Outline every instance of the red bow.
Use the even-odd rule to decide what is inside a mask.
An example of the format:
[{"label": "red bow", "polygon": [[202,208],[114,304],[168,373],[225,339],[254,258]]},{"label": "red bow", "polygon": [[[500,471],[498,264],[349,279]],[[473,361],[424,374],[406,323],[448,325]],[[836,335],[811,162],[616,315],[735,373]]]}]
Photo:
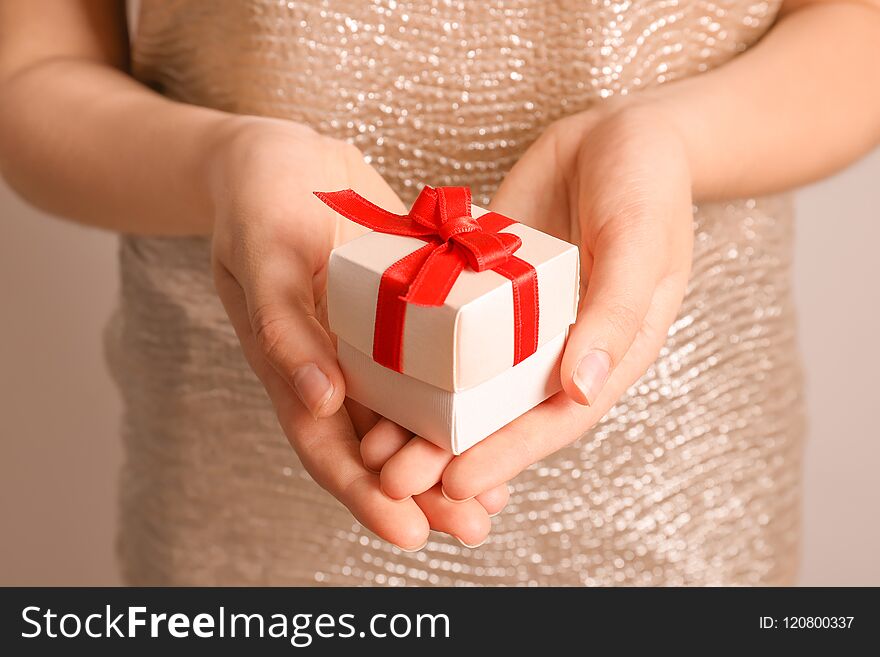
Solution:
[{"label": "red bow", "polygon": [[429,243],[395,263],[384,272],[379,287],[372,357],[377,362],[396,371],[402,371],[402,347],[406,305],[442,306],[465,265],[478,272],[492,270],[512,280],[514,308],[514,365],[535,352],[538,340],[538,296],[537,273],[530,264],[512,254],[523,244],[517,235],[498,232],[516,222],[499,214],[490,212],[476,219],[471,216],[471,193],[467,187],[442,187],[435,189],[425,186],[407,215],[397,215],[375,205],[351,190],[314,193],[326,204],[339,213],[359,224],[378,232],[419,238]]}]

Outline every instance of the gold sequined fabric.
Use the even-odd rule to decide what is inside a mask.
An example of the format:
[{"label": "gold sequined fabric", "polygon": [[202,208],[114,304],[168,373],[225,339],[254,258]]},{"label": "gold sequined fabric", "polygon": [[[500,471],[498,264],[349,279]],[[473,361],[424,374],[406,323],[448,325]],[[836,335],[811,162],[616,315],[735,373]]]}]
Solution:
[{"label": "gold sequined fabric", "polygon": [[[438,534],[418,553],[403,553],[370,535],[306,475],[281,433],[261,387],[246,365],[210,281],[208,244],[204,239],[121,239],[122,289],[120,307],[106,333],[107,352],[126,404],[120,551],[125,579],[136,584],[352,584],[403,585],[778,584],[792,581],[797,566],[803,421],[790,285],[792,222],[789,198],[776,197],[700,207],[695,212],[694,268],[687,298],[658,361],[589,434],[517,477],[508,509],[495,518],[489,543],[472,550]],[[756,42],[770,28],[780,2],[723,0],[339,0],[269,1],[143,0],[138,14],[132,61],[136,77],[177,100],[234,111],[288,118],[355,143],[407,202],[422,185],[469,185],[484,205],[509,168],[551,121],[612,97],[720,66]]]}]

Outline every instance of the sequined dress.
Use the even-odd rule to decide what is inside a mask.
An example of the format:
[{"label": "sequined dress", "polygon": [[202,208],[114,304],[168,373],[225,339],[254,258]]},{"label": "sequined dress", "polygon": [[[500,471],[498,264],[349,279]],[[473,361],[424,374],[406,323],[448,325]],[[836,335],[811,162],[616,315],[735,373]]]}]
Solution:
[{"label": "sequined dress", "polygon": [[[119,549],[125,581],[136,584],[349,584],[404,585],[782,584],[795,578],[799,546],[802,433],[801,383],[791,299],[792,214],[787,196],[702,206],[695,211],[694,268],[686,300],[658,361],[593,431],[516,478],[509,507],[495,519],[489,542],[474,550],[437,534],[420,553],[403,553],[372,536],[304,472],[279,429],[263,389],[247,367],[211,283],[208,242],[202,239],[121,238],[122,289],[119,306],[106,334],[107,356],[126,402]],[[134,76],[176,100],[230,111],[288,118],[356,144],[407,203],[421,184],[470,186],[485,204],[509,168],[550,122],[616,94],[624,94],[717,67],[744,51],[770,29],[780,2],[721,0],[316,0],[143,0],[138,12],[132,55]]]}]

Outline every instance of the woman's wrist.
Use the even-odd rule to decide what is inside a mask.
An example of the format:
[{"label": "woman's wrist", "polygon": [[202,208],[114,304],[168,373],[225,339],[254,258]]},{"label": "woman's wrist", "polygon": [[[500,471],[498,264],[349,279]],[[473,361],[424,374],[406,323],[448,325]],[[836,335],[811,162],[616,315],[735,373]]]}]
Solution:
[{"label": "woman's wrist", "polygon": [[202,164],[199,173],[196,189],[202,200],[201,205],[205,208],[200,227],[206,235],[213,232],[219,205],[227,200],[230,190],[241,175],[240,160],[244,157],[245,149],[252,149],[258,135],[263,129],[264,118],[241,115],[227,114],[206,126],[200,140],[199,157]]},{"label": "woman's wrist", "polygon": [[670,148],[675,148],[685,159],[690,175],[692,195],[694,202],[710,201],[725,197],[726,192],[718,186],[719,175],[716,169],[717,157],[708,157],[707,148],[712,149],[708,122],[693,113],[691,103],[684,103],[677,97],[674,83],[669,85],[651,89],[636,97],[621,109],[621,113],[628,121],[641,123],[648,130],[652,130],[665,136],[669,139]]},{"label": "woman's wrist", "polygon": [[[230,203],[243,204],[252,210],[259,206],[263,214],[270,215],[282,200],[267,198],[268,188],[294,190],[309,163],[323,169],[334,149],[341,151],[345,144],[320,135],[307,126],[284,120],[243,115],[232,115],[215,127],[212,135],[205,141],[203,174],[201,187],[207,196],[207,203],[210,208],[210,225],[206,227],[211,233],[215,220]],[[284,177],[289,182],[279,185],[273,184],[273,178]]]},{"label": "woman's wrist", "polygon": [[[621,97],[607,101],[583,114],[579,139],[582,144],[581,151],[591,151],[590,147],[598,141],[602,141],[602,150],[624,154],[636,152],[659,160],[657,166],[663,166],[665,161],[686,167],[690,179],[695,200],[700,194],[700,182],[695,171],[696,151],[684,126],[672,116],[668,102],[649,92],[637,96]],[[624,144],[643,144],[645,148],[622,148]],[[579,162],[583,166],[591,166],[590,161]]]}]

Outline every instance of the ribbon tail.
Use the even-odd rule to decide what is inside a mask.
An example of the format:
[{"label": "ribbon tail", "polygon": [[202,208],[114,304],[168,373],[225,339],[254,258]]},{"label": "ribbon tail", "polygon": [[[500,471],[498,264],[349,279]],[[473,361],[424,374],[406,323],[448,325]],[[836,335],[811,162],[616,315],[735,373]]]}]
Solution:
[{"label": "ribbon tail", "polygon": [[377,232],[416,237],[421,237],[432,234],[433,230],[427,227],[421,226],[412,221],[409,216],[395,214],[376,205],[350,189],[333,192],[313,192],[319,199],[335,211],[348,219]]},{"label": "ribbon tail", "polygon": [[445,301],[452,287],[465,265],[465,259],[450,243],[434,247],[435,249],[425,261],[409,288],[403,302],[426,306],[441,306]]},{"label": "ribbon tail", "polygon": [[514,327],[514,366],[536,352],[538,345],[539,313],[538,281],[536,269],[529,263],[515,256],[510,256],[506,263],[497,267],[492,270],[511,280],[513,293]]},{"label": "ribbon tail", "polygon": [[373,342],[373,358],[375,362],[398,372],[403,372],[403,361],[402,357],[406,312],[406,302],[403,298],[426,261],[436,248],[436,244],[427,244],[396,262],[384,271],[380,281],[376,309]]}]

